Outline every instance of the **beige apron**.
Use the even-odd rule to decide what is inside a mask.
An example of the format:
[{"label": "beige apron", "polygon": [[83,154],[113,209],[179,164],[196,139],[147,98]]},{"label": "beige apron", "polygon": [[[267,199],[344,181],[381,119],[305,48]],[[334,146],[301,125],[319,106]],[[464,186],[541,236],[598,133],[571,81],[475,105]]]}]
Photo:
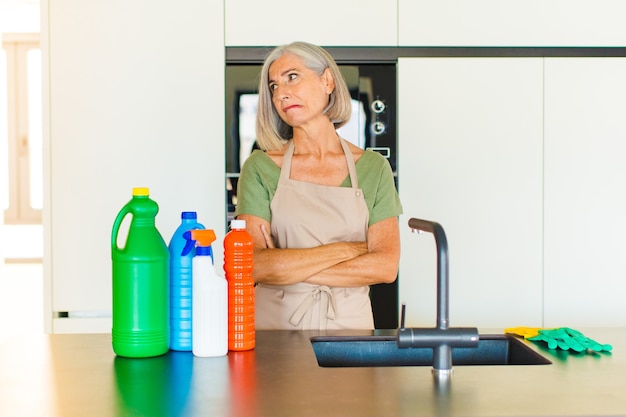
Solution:
[{"label": "beige apron", "polygon": [[[339,241],[367,241],[369,213],[362,191],[359,187],[354,160],[346,142],[340,139],[347,162],[352,187],[333,187],[289,179],[294,148],[292,140],[285,153],[276,192],[270,205],[272,215],[271,232],[277,248],[308,248]],[[373,329],[374,325],[368,286],[350,288],[322,286],[305,283],[299,283],[294,285],[280,286],[260,284],[256,286],[256,329]]]}]

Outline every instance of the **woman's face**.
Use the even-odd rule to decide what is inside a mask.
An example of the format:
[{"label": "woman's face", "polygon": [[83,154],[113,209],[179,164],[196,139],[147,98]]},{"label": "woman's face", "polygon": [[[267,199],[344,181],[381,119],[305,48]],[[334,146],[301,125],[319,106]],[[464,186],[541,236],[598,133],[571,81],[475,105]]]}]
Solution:
[{"label": "woman's face", "polygon": [[295,128],[320,120],[329,120],[322,113],[329,103],[329,96],[334,88],[334,82],[330,71],[328,67],[321,76],[306,67],[300,58],[292,54],[285,54],[274,61],[269,68],[269,87],[272,94],[272,101],[275,108],[282,120],[289,125]]}]

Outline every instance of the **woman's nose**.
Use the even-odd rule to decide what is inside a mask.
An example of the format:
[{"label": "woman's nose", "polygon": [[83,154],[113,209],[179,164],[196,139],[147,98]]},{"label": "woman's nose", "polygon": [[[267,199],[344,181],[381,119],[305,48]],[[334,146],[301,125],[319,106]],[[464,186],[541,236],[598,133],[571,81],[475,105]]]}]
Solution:
[{"label": "woman's nose", "polygon": [[280,100],[285,100],[283,99],[289,98],[290,95],[288,87],[286,86],[277,85],[275,88],[274,92],[274,96],[278,98]]}]

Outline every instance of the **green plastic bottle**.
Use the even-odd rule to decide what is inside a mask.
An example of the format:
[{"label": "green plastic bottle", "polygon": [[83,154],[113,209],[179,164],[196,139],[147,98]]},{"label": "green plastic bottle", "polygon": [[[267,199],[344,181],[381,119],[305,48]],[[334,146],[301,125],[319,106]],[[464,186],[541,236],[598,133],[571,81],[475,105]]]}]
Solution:
[{"label": "green plastic bottle", "polygon": [[[121,209],[114,222],[111,239],[113,292],[112,326],[112,343],[114,352],[122,357],[140,358],[158,356],[166,353],[169,348],[169,252],[165,242],[155,225],[155,218],[158,212],[158,204],[149,198],[149,188],[133,188],[133,198]],[[132,216],[125,243],[122,247],[118,247],[118,232],[123,220],[128,215]]]}]

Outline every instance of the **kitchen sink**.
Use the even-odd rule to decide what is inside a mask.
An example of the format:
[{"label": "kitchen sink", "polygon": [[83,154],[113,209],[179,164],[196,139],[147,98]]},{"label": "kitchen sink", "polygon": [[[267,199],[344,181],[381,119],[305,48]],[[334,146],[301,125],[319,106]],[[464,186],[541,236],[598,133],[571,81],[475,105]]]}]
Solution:
[{"label": "kitchen sink", "polygon": [[[312,337],[311,342],[320,367],[378,367],[401,366],[433,366],[433,348],[398,348],[396,336],[390,335],[373,335],[371,336],[320,336]],[[495,335],[480,335],[477,347],[452,348],[452,360],[453,366],[467,365],[545,365],[553,363],[536,352],[516,338],[510,335],[493,334]]]}]

